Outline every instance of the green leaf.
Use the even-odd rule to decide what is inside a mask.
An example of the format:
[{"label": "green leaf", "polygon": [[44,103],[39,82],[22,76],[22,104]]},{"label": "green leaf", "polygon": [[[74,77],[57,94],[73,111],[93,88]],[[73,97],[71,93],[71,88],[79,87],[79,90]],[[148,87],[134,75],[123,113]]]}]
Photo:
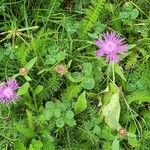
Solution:
[{"label": "green leaf", "polygon": [[139,10],[136,8],[132,10],[131,15],[131,19],[136,19],[137,18],[139,14]]},{"label": "green leaf", "polygon": [[74,108],[75,114],[78,114],[84,111],[85,109],[86,111],[87,105],[87,101],[85,91],[78,97],[76,104],[75,102],[75,104]]},{"label": "green leaf", "polygon": [[73,111],[69,110],[67,110],[66,113],[65,117],[67,118],[65,119],[71,119],[75,116],[74,115]]},{"label": "green leaf", "polygon": [[32,79],[27,75],[25,76],[24,76],[27,81],[31,81]]},{"label": "green leaf", "polygon": [[127,46],[127,50],[129,50],[134,48],[138,45],[136,44],[130,44]]},{"label": "green leaf", "polygon": [[49,120],[53,117],[53,113],[51,109],[49,109],[45,108],[43,111],[43,113],[40,117],[41,120]]},{"label": "green leaf", "polygon": [[41,141],[39,140],[37,140],[33,139],[29,147],[29,150],[41,150],[41,149],[43,145]]},{"label": "green leaf", "polygon": [[119,141],[117,136],[113,141],[112,146],[112,150],[120,150],[119,147]]},{"label": "green leaf", "polygon": [[34,131],[33,130],[33,129],[25,127],[25,126],[16,122],[13,124],[15,125],[15,129],[21,133],[24,137],[29,138],[33,138],[35,135]]},{"label": "green leaf", "polygon": [[129,132],[128,131],[127,136],[134,138],[136,137],[136,134],[132,133],[133,132]]},{"label": "green leaf", "polygon": [[28,124],[30,128],[33,128],[33,117],[32,112],[31,112],[28,110],[26,110],[27,118]]},{"label": "green leaf", "polygon": [[119,13],[121,14],[119,14],[122,19],[125,19],[129,18],[130,14],[129,12],[123,11],[121,12]]},{"label": "green leaf", "polygon": [[124,9],[129,12],[131,12],[133,10],[133,6],[131,2],[126,2],[124,5]]},{"label": "green leaf", "polygon": [[27,82],[23,84],[19,89],[17,93],[17,95],[22,96],[20,95],[25,95],[23,94],[27,93],[28,90],[30,86],[31,85]]},{"label": "green leaf", "polygon": [[61,116],[61,112],[60,108],[55,108],[53,111],[54,116],[57,118],[59,118]]},{"label": "green leaf", "polygon": [[83,77],[81,73],[75,72],[77,73],[71,73],[73,74],[69,73],[65,76],[71,81],[76,83],[77,82],[81,82],[83,79]]},{"label": "green leaf", "polygon": [[105,122],[113,129],[119,130],[120,126],[119,122],[120,114],[120,110],[119,95],[119,90],[115,92],[112,96],[109,103],[103,108],[102,113],[105,118]]},{"label": "green leaf", "polygon": [[127,135],[128,137],[128,143],[133,147],[138,148],[140,145],[137,139],[136,134],[135,134],[137,129],[135,123],[132,121],[130,124]]},{"label": "green leaf", "polygon": [[35,90],[34,93],[34,95],[38,95],[43,89],[43,86],[42,85],[38,85]]},{"label": "green leaf", "polygon": [[84,63],[83,67],[83,71],[86,77],[90,76],[92,73],[92,64],[90,63]]},{"label": "green leaf", "polygon": [[101,128],[97,125],[96,124],[93,130],[94,133],[98,135],[101,133]]},{"label": "green leaf", "polygon": [[58,63],[63,60],[64,60],[66,55],[65,52],[61,52],[63,51],[59,52],[56,56],[56,59],[57,63]]},{"label": "green leaf", "polygon": [[17,150],[26,150],[26,149],[22,141],[18,140],[13,142],[14,144],[14,149]]},{"label": "green leaf", "polygon": [[44,140],[42,141],[43,145],[43,146],[41,150],[55,150],[55,147],[53,143],[48,140]]},{"label": "green leaf", "polygon": [[76,121],[73,119],[68,119],[64,122],[66,122],[66,124],[72,127],[76,125]]},{"label": "green leaf", "polygon": [[93,89],[95,85],[95,81],[94,78],[90,77],[86,77],[86,79],[85,77],[81,84],[81,86],[85,89],[89,90]]},{"label": "green leaf", "polygon": [[60,128],[61,128],[65,125],[65,121],[63,117],[61,117],[57,119],[56,122],[56,126]]},{"label": "green leaf", "polygon": [[81,86],[79,85],[72,85],[68,87],[66,93],[64,94],[65,96],[68,100],[72,100],[74,98],[78,96],[78,94],[81,90]]},{"label": "green leaf", "polygon": [[35,57],[29,61],[24,67],[28,70],[30,70],[36,62],[37,61],[37,57]]},{"label": "green leaf", "polygon": [[117,62],[115,65],[115,69],[114,67],[116,73],[121,77],[121,80],[122,78],[125,82],[126,80],[122,72],[122,69],[118,64]]}]

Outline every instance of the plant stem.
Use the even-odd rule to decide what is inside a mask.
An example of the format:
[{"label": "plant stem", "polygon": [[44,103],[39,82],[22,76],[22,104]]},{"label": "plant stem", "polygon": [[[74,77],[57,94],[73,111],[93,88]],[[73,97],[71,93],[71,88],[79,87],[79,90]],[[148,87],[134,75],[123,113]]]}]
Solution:
[{"label": "plant stem", "polygon": [[113,82],[115,85],[115,75],[114,66],[114,62],[112,62],[112,68],[113,78]]}]

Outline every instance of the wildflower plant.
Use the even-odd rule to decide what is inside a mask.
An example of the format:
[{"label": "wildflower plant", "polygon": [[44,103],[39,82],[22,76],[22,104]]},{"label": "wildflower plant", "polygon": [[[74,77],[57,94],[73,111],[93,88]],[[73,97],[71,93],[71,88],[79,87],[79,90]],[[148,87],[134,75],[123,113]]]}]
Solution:
[{"label": "wildflower plant", "polygon": [[4,104],[9,104],[13,102],[14,101],[18,100],[20,98],[16,93],[16,91],[19,87],[19,85],[17,81],[13,79],[8,79],[6,83],[2,83],[0,86],[0,102]]},{"label": "wildflower plant", "polygon": [[[150,145],[150,109],[149,105],[150,95],[150,50],[149,41],[150,37],[149,20],[150,16],[149,11],[149,4],[148,0],[127,2],[120,0],[116,1],[96,0],[44,0],[46,1],[36,0],[36,6],[33,1],[26,0],[22,1],[1,0],[0,7],[6,8],[0,11],[1,20],[0,27],[0,79],[8,79],[0,84],[0,149],[21,150],[40,150],[71,149],[100,150],[143,149],[149,149]],[[16,105],[8,105],[13,103],[14,101]]]},{"label": "wildflower plant", "polygon": [[113,32],[107,32],[102,34],[102,39],[100,39],[96,40],[95,45],[99,47],[99,49],[96,53],[97,57],[101,57],[105,55],[106,57],[107,62],[119,62],[120,58],[119,58],[118,54],[124,54],[124,53],[126,49],[125,39],[120,37],[117,33]]}]

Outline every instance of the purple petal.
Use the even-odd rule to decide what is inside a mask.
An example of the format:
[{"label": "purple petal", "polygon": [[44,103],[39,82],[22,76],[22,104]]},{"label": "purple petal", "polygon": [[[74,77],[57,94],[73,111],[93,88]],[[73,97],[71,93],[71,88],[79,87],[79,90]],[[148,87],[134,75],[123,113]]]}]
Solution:
[{"label": "purple petal", "polygon": [[96,52],[96,56],[99,57],[103,56],[105,54],[103,50],[99,50]]}]

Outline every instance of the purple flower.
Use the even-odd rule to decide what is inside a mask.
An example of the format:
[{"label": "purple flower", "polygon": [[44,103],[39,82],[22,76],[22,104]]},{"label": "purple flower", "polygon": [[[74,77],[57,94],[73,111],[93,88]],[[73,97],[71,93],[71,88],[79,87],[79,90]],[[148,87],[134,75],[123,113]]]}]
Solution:
[{"label": "purple flower", "polygon": [[119,58],[117,54],[124,54],[125,48],[126,50],[126,45],[124,41],[124,38],[122,38],[117,34],[114,32],[107,32],[102,35],[103,39],[99,39],[94,43],[100,48],[96,53],[96,55],[99,57],[103,56],[104,54],[106,57],[107,62],[111,62],[111,61],[115,62],[119,62],[120,59]]},{"label": "purple flower", "polygon": [[20,87],[19,86],[16,80],[12,79],[8,79],[6,83],[5,84],[1,84],[0,87],[0,102],[6,104],[8,104],[15,100],[17,100],[21,97],[17,96],[17,95],[15,91],[16,90]]}]

